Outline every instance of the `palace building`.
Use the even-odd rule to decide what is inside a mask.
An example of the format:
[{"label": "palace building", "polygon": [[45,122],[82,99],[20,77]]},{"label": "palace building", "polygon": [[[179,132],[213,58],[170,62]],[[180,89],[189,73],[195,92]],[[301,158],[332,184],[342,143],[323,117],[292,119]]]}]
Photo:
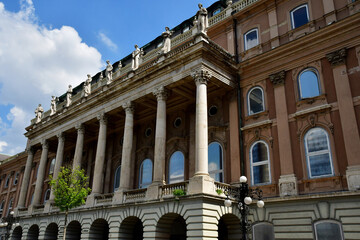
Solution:
[{"label": "palace building", "polygon": [[[110,64],[102,71],[55,99],[50,109],[37,109],[37,115],[26,129],[27,144],[26,151],[1,161],[0,210],[4,218],[13,210],[20,221],[11,228],[10,239],[62,239],[64,234],[64,214],[54,204],[54,198],[49,185],[49,175],[57,176],[61,166],[82,167],[87,174],[92,191],[83,206],[75,208],[69,212],[66,239],[219,239],[230,240],[241,239],[241,216],[236,202],[230,207],[224,206],[225,192],[233,186],[240,186],[239,177],[245,175],[251,188],[262,189],[265,208],[257,208],[255,199],[250,206],[248,220],[251,225],[249,240],[288,239],[360,239],[360,0],[249,0],[227,1],[220,0],[207,8],[192,6],[197,16],[189,18],[173,29],[167,29],[162,35],[115,63]],[[180,188],[185,196],[176,197],[172,192]]]}]

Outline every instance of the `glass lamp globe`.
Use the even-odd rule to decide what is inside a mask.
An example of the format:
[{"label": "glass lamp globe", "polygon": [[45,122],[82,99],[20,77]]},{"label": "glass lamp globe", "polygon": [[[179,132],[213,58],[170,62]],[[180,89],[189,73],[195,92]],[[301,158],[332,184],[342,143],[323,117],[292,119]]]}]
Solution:
[{"label": "glass lamp globe", "polygon": [[16,223],[16,226],[20,226],[20,223]]},{"label": "glass lamp globe", "polygon": [[8,222],[5,222],[3,225],[6,227],[7,225],[8,227]]},{"label": "glass lamp globe", "polygon": [[240,179],[240,183],[246,183],[247,182],[247,178],[245,176],[241,176]]},{"label": "glass lamp globe", "polygon": [[11,210],[10,215],[14,215],[14,211],[12,211]]},{"label": "glass lamp globe", "polygon": [[245,197],[244,200],[245,204],[249,205],[250,204],[252,203],[252,198],[250,197]]},{"label": "glass lamp globe", "polygon": [[0,223],[0,227],[4,227],[4,224],[2,223]]},{"label": "glass lamp globe", "polygon": [[259,208],[263,208],[265,204],[264,201],[260,200],[257,202],[258,209]]},{"label": "glass lamp globe", "polygon": [[225,207],[231,207],[232,203],[230,199],[226,199],[224,202]]}]

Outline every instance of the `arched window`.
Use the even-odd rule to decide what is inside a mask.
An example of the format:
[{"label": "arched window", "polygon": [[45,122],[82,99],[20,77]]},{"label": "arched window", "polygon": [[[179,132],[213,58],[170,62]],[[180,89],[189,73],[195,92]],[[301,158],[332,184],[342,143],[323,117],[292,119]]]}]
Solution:
[{"label": "arched window", "polygon": [[253,240],[275,240],[274,233],[274,228],[272,224],[268,223],[259,223],[253,225]]},{"label": "arched window", "polygon": [[298,82],[300,97],[300,99],[315,97],[320,95],[320,90],[319,79],[318,74],[316,70],[312,68],[310,68],[303,70],[298,76]]},{"label": "arched window", "polygon": [[8,216],[12,210],[13,208],[13,203],[14,199],[13,198],[9,201],[8,208],[6,216]]},{"label": "arched window", "polygon": [[51,191],[52,190],[48,189],[45,191],[44,198],[44,202],[43,200],[44,204],[49,200]]},{"label": "arched window", "polygon": [[294,9],[290,12],[291,17],[292,29],[294,29],[303,25],[309,22],[309,16],[307,3],[303,5],[299,6]]},{"label": "arched window", "polygon": [[223,182],[223,151],[221,145],[217,142],[212,142],[208,147],[208,171],[211,177],[215,179],[215,181],[222,182]]},{"label": "arched window", "polygon": [[308,170],[310,178],[319,177],[329,176],[333,175],[333,169],[329,139],[327,132],[321,128],[317,127],[311,129],[306,133],[304,137],[304,141]]},{"label": "arched window", "polygon": [[267,184],[271,182],[270,167],[269,155],[268,146],[265,142],[260,140],[256,142],[251,146],[250,151],[251,174],[252,178],[252,183],[253,185],[260,184]]},{"label": "arched window", "polygon": [[329,240],[327,239],[336,240],[342,240],[344,239],[343,235],[343,231],[340,223],[336,221],[331,221],[327,220],[325,221],[321,221],[317,222],[314,224],[315,234],[316,240]]},{"label": "arched window", "polygon": [[121,166],[117,167],[117,168],[115,172],[114,179],[114,192],[119,188],[120,184],[120,178],[121,170]]},{"label": "arched window", "polygon": [[9,187],[10,179],[10,175],[7,175],[5,183],[5,187],[4,185],[5,188]]},{"label": "arched window", "polygon": [[16,172],[13,183],[13,185],[17,185],[19,178],[19,172]]},{"label": "arched window", "polygon": [[139,176],[139,188],[147,188],[152,182],[152,162],[150,159],[146,159],[141,163],[140,167]]},{"label": "arched window", "polygon": [[258,87],[255,87],[251,89],[248,94],[248,111],[249,115],[255,114],[261,112],[263,112],[265,108],[264,105],[264,96],[262,88]]},{"label": "arched window", "polygon": [[180,151],[175,151],[171,156],[169,162],[169,173],[168,180],[169,184],[174,183],[180,182],[184,181],[184,156],[182,152]]},{"label": "arched window", "polygon": [[49,175],[53,174],[55,165],[55,161],[56,161],[54,157],[51,161],[49,169]]},{"label": "arched window", "polygon": [[258,37],[258,29],[257,28],[250,30],[244,34],[244,44],[245,50],[247,50],[256,46],[259,44]]}]

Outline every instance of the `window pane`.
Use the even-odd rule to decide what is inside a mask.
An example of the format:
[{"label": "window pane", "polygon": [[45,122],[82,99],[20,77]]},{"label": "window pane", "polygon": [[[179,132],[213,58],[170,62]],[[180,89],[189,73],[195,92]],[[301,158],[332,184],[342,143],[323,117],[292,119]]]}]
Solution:
[{"label": "window pane", "polygon": [[210,177],[212,177],[215,181],[219,182],[222,182],[223,180],[223,176],[222,172],[218,172],[220,173],[209,173]]},{"label": "window pane", "polygon": [[152,180],[152,163],[150,159],[145,159],[141,165],[140,172],[140,188],[145,188],[149,185],[151,184]]},{"label": "window pane", "polygon": [[267,149],[266,145],[263,143],[259,142],[254,145],[252,149],[252,162],[255,163],[268,160],[268,156]]},{"label": "window pane", "polygon": [[314,129],[316,130],[312,130],[307,136],[308,151],[309,153],[324,150],[328,150],[328,145],[327,136],[325,132],[321,129]]},{"label": "window pane", "polygon": [[335,240],[342,240],[342,236],[341,231],[339,224],[328,222],[324,223],[322,223],[316,224],[316,228],[317,238],[319,240],[330,240],[328,239]]},{"label": "window pane", "polygon": [[257,89],[254,89],[250,92],[249,97],[250,114],[252,114],[264,111],[263,104],[263,99],[262,92],[260,89],[256,88]]},{"label": "window pane", "polygon": [[254,227],[253,234],[254,232],[254,240],[274,240],[274,230],[272,225],[270,224],[256,224]]},{"label": "window pane", "polygon": [[180,182],[184,181],[184,156],[181,151],[177,151],[171,156],[169,166],[169,183],[173,183]]},{"label": "window pane", "polygon": [[263,164],[265,165],[253,166],[253,173],[254,183],[252,184],[257,184],[266,183],[270,182],[269,175],[269,169],[268,164]]},{"label": "window pane", "polygon": [[245,50],[247,50],[257,45],[258,45],[258,41],[257,30],[252,30],[247,33],[246,33],[244,38],[245,42]]},{"label": "window pane", "polygon": [[208,171],[211,176],[217,181],[223,181],[222,174],[218,174],[221,173],[223,169],[222,166],[222,149],[219,143],[215,142],[213,143],[211,143],[208,147]]},{"label": "window pane", "polygon": [[310,70],[309,70],[301,73],[299,77],[300,88],[301,98],[309,98],[314,97],[320,95],[319,85],[318,81],[318,77],[316,73]]},{"label": "window pane", "polygon": [[55,164],[55,159],[56,158],[52,159],[49,169],[49,176],[51,173],[52,175],[54,170]]},{"label": "window pane", "polygon": [[331,165],[329,157],[329,153],[324,153],[326,154],[321,154],[309,157],[311,173],[312,176],[319,176],[332,174]]},{"label": "window pane", "polygon": [[292,12],[293,22],[293,28],[296,28],[301,26],[307,23],[308,23],[307,7],[306,6],[302,6],[304,7],[299,8]]},{"label": "window pane", "polygon": [[114,191],[118,189],[120,184],[120,178],[121,168],[120,166],[116,169],[114,179]]}]

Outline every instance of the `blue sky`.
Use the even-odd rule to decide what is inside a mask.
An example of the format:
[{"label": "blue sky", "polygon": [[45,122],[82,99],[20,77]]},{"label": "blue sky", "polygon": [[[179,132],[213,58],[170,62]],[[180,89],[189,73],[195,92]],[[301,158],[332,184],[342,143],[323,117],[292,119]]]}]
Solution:
[{"label": "blue sky", "polygon": [[[34,110],[40,102],[46,111],[50,106],[51,95],[59,96],[65,92],[69,83],[75,86],[84,81],[88,73],[93,75],[104,68],[106,59],[113,63],[133,52],[134,44],[142,46],[149,42],[161,34],[166,26],[173,28],[196,13],[198,1],[186,0],[179,1],[171,0],[141,0],[135,1],[123,0],[0,0],[0,153],[9,155],[13,155],[24,150],[26,146],[25,129],[30,123],[30,119],[34,117]],[[201,3],[206,7],[210,6],[216,0],[202,0]]]}]

